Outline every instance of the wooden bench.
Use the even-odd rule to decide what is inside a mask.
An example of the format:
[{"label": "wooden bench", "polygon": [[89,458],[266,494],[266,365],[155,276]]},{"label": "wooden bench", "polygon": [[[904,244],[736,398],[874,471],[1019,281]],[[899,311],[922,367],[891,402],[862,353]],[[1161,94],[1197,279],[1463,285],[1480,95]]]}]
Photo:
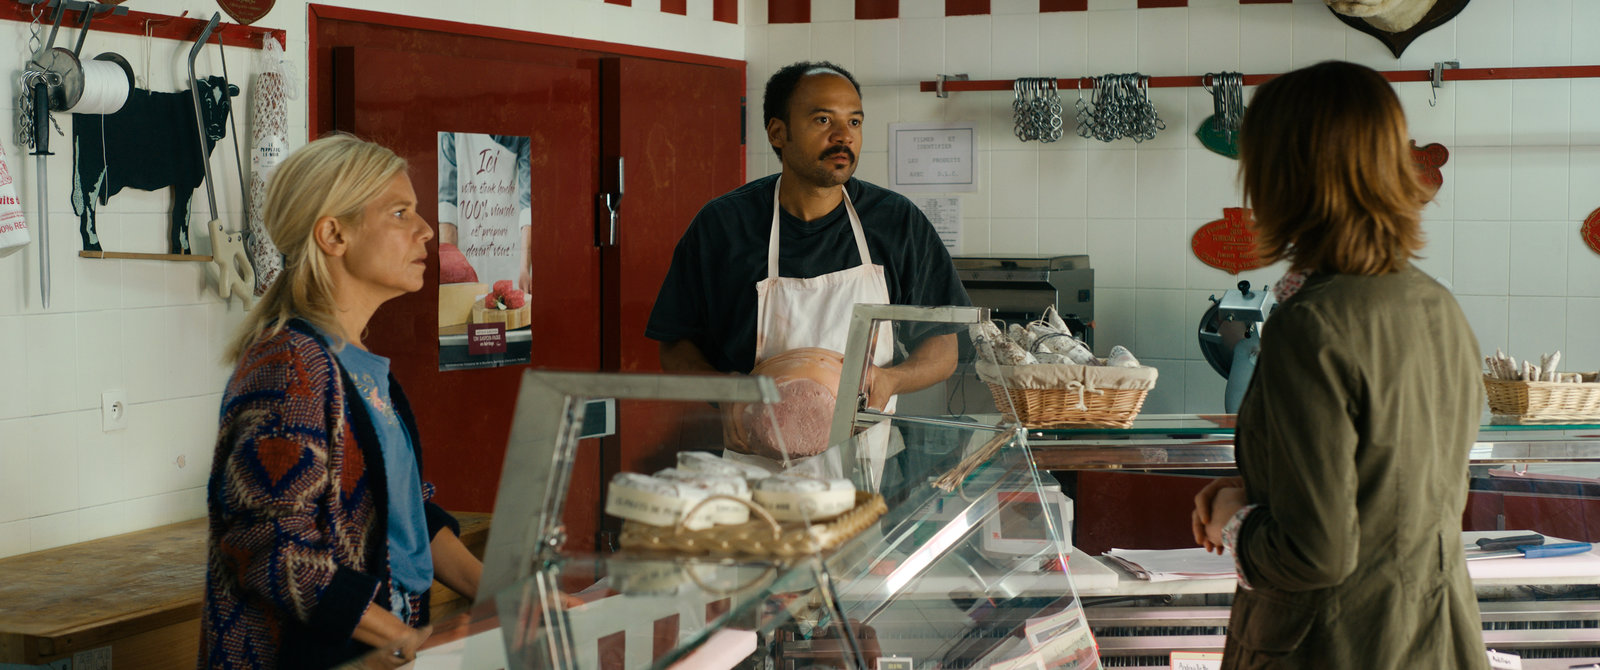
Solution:
[{"label": "wooden bench", "polygon": [[[76,666],[107,651],[116,668],[193,668],[197,657],[205,574],[207,520],[201,519],[0,559],[0,664],[42,665],[78,655]],[[491,514],[455,513],[461,524],[463,541],[480,559],[488,536]],[[435,618],[441,620],[467,610],[466,600],[435,582],[431,604]]]}]

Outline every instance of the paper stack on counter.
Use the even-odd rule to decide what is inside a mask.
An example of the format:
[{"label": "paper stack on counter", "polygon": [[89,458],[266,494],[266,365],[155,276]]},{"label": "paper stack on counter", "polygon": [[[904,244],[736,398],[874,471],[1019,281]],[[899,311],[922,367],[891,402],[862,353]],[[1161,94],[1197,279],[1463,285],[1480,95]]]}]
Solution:
[{"label": "paper stack on counter", "polygon": [[1202,548],[1162,550],[1133,550],[1112,548],[1102,555],[1140,579],[1151,581],[1165,581],[1193,579],[1231,578],[1236,577],[1235,561],[1231,555],[1216,556]]}]

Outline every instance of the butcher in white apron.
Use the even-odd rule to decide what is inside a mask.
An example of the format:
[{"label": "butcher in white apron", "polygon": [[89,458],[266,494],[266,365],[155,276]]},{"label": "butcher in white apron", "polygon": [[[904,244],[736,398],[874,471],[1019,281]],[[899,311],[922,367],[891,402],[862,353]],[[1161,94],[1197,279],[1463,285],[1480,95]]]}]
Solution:
[{"label": "butcher in white apron", "polygon": [[[705,204],[681,237],[644,332],[661,343],[661,367],[667,372],[752,372],[752,365],[804,358],[803,349],[843,353],[855,304],[970,305],[937,231],[913,203],[900,194],[854,178],[865,119],[859,85],[845,69],[829,62],[801,62],[782,67],[769,78],[762,101],[768,141],[783,163],[780,174],[743,185]],[[924,324],[898,329],[908,342],[905,359],[895,362],[898,348],[887,323],[876,331],[865,390],[872,408],[892,408],[893,395],[924,389],[947,378],[957,364],[956,329]],[[840,461],[836,447],[808,432],[783,441],[787,454],[819,454],[789,467],[834,476],[854,475],[858,482],[875,487],[896,430],[884,422],[855,438],[868,469]],[[803,420],[816,411],[824,426],[832,422],[831,399],[821,398],[812,410],[797,392],[794,404],[783,406],[762,429],[772,435],[813,429],[791,422],[796,411]],[[786,466],[764,438],[759,447],[740,441],[739,428],[757,424],[724,422],[726,446],[762,454],[727,454],[775,471]],[[779,276],[780,241],[784,271],[792,276]]]},{"label": "butcher in white apron", "polygon": [[[855,304],[889,304],[889,294],[883,266],[873,264],[860,220],[843,185],[839,187],[861,262],[858,266],[809,278],[779,277],[780,204],[781,176],[775,185],[768,258],[768,277],[756,284],[757,297],[756,364],[781,352],[814,346],[844,353],[847,345],[847,327]],[[858,458],[871,465],[871,482],[879,482],[888,450],[890,424],[880,423],[858,437]],[[830,445],[826,452],[807,458],[789,461],[789,471],[829,477],[846,477],[849,473],[840,460],[838,445]],[[874,366],[886,366],[892,362],[894,347],[890,323],[879,324],[871,359]],[[784,470],[783,461],[726,450],[723,456],[741,462],[752,463],[776,472]],[[883,409],[893,411],[895,399],[891,398]],[[852,404],[856,399],[839,399]]]}]

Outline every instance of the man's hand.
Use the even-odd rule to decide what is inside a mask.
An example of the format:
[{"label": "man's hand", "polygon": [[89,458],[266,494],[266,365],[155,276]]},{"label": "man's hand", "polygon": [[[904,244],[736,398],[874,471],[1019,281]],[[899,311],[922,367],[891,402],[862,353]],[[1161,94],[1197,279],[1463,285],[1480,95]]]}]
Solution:
[{"label": "man's hand", "polygon": [[862,391],[867,394],[867,409],[882,410],[891,398],[897,394],[903,383],[904,379],[897,367],[881,368],[875,365],[870,365],[868,370]]},{"label": "man's hand", "polygon": [[957,354],[955,334],[929,337],[912,350],[906,360],[895,366],[883,368],[870,365],[863,383],[863,392],[867,394],[867,408],[881,410],[894,395],[919,391],[945,380],[955,370]]}]

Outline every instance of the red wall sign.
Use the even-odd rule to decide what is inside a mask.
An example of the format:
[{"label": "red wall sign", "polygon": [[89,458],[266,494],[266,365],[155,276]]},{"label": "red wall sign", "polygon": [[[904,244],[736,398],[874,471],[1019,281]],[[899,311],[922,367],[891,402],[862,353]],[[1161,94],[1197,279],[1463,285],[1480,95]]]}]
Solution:
[{"label": "red wall sign", "polygon": [[1449,159],[1449,150],[1441,144],[1433,143],[1422,147],[1418,146],[1415,140],[1411,140],[1410,144],[1414,162],[1418,170],[1421,181],[1433,192],[1437,192],[1443,183],[1443,177],[1440,169]]},{"label": "red wall sign", "polygon": [[1596,253],[1600,253],[1600,209],[1597,209],[1586,219],[1581,229],[1581,236],[1589,248],[1593,249]]},{"label": "red wall sign", "polygon": [[1249,227],[1252,221],[1251,210],[1244,208],[1224,208],[1224,219],[1214,220],[1200,227],[1191,238],[1191,246],[1194,254],[1202,263],[1236,274],[1244,270],[1255,269],[1263,265],[1254,255],[1255,236]]}]

